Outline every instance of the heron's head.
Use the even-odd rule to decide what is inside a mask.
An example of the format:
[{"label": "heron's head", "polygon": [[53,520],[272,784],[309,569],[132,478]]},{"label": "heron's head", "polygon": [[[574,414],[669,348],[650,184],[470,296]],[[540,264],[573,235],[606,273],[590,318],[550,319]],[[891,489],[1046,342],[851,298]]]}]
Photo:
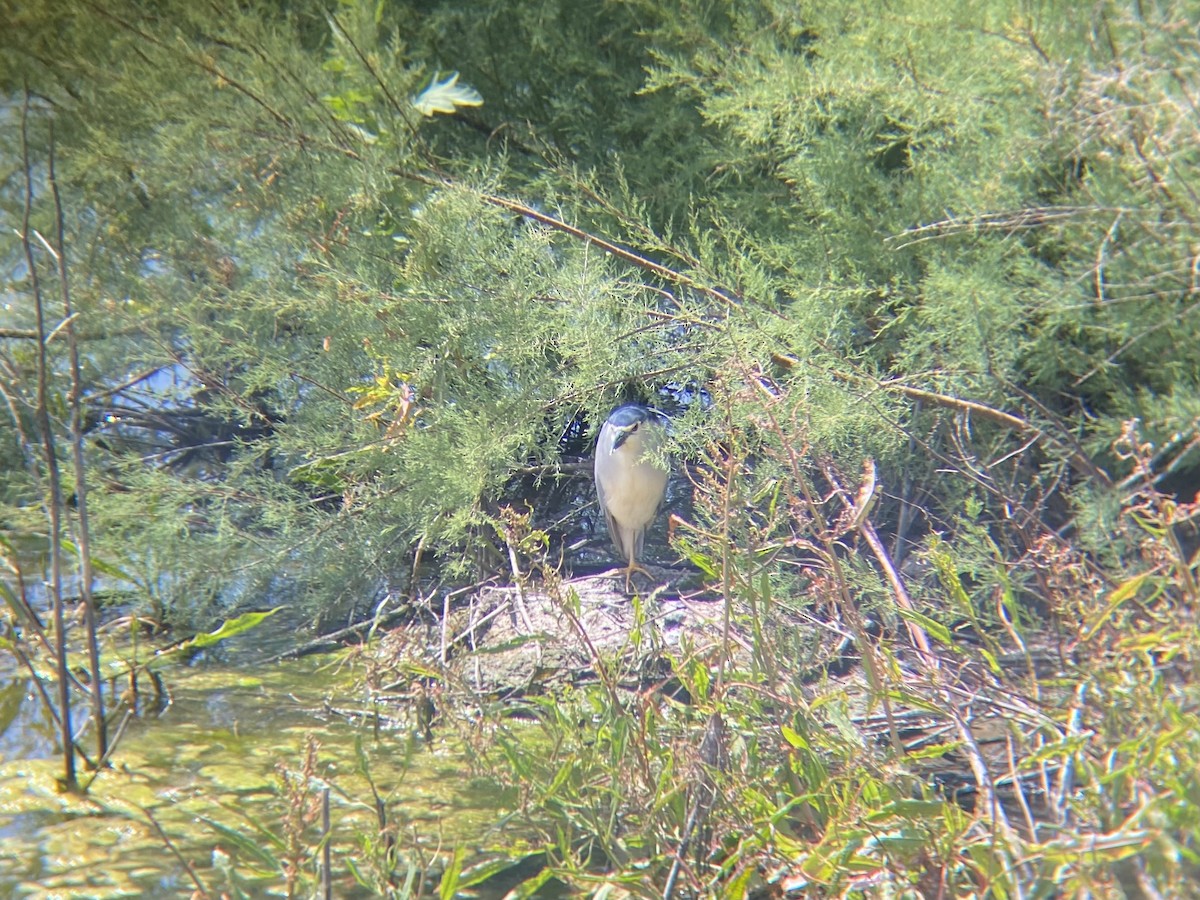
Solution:
[{"label": "heron's head", "polygon": [[618,408],[612,412],[605,423],[612,432],[612,440],[609,452],[615,452],[632,439],[631,447],[643,446],[653,431],[655,440],[662,435],[661,429],[665,428],[666,418],[662,413],[648,407],[630,404]]}]

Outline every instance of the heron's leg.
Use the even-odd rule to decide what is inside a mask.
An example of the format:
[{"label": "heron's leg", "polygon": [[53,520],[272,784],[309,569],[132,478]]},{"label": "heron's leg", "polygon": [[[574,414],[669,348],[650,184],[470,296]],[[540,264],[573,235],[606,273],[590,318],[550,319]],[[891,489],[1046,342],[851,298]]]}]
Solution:
[{"label": "heron's leg", "polygon": [[652,580],[654,576],[647,569],[642,566],[636,564],[635,558],[631,555],[629,563],[625,570],[626,594],[632,594],[631,583],[632,576],[634,572],[639,572],[645,575]]}]

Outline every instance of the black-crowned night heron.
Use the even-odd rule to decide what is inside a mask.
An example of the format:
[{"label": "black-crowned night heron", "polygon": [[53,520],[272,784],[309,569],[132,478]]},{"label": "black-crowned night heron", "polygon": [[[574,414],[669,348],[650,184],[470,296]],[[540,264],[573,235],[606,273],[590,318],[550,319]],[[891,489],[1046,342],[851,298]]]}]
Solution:
[{"label": "black-crowned night heron", "polygon": [[598,497],[613,543],[626,560],[626,592],[630,593],[631,574],[636,571],[650,574],[635,561],[642,550],[647,529],[654,519],[665,494],[668,472],[656,462],[666,436],[666,418],[662,413],[641,405],[625,405],[614,410],[601,428],[595,451],[594,471]]}]

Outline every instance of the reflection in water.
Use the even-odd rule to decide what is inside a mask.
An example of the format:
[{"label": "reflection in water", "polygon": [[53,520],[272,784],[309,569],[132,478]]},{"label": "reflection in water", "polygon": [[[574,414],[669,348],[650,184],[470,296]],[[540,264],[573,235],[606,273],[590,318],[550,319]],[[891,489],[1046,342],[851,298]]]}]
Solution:
[{"label": "reflection in water", "polygon": [[201,665],[168,671],[172,702],[162,715],[132,721],[114,755],[114,769],[99,776],[86,799],[57,795],[53,780],[60,767],[33,702],[13,700],[29,690],[18,678],[0,686],[0,706],[7,718],[0,769],[0,897],[186,897],[196,888],[193,877],[168,849],[154,821],[213,896],[235,888],[251,896],[282,896],[289,845],[297,847],[305,878],[315,873],[320,830],[319,797],[329,786],[336,897],[374,896],[350,877],[347,858],[369,870],[371,853],[384,847],[372,783],[383,803],[387,833],[405,860],[436,867],[439,854],[464,843],[475,848],[502,813],[502,792],[494,785],[473,781],[462,754],[439,743],[428,748],[409,733],[375,731],[330,711],[362,710],[357,722],[371,722],[349,669],[339,657],[314,657],[255,670]]},{"label": "reflection in water", "polygon": [[0,654],[0,761],[44,758],[55,753],[56,730],[52,720],[38,701],[32,680],[7,664],[16,662],[11,655]]}]

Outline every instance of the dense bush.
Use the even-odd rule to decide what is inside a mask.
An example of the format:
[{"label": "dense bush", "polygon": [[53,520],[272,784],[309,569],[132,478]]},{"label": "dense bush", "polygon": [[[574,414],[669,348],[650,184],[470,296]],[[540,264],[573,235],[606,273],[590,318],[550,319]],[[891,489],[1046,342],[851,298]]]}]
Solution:
[{"label": "dense bush", "polygon": [[[672,398],[677,455],[710,478],[680,549],[700,566],[722,559],[727,602],[778,599],[836,610],[862,645],[871,629],[972,664],[1024,698],[1015,751],[1029,765],[1071,768],[1079,792],[1052,805],[1065,828],[1073,802],[1093,834],[1116,836],[1072,872],[1071,890],[1175,891],[1195,869],[1194,635],[1196,587],[1189,548],[1200,398],[1197,9],[1193,3],[937,4],[566,2],[204,4],[61,0],[4,7],[0,205],[7,227],[1,324],[0,531],[8,557],[37,524],[45,487],[32,298],[70,285],[82,351],[82,395],[95,557],[136,610],[179,625],[283,597],[317,618],[373,608],[381,597],[483,573],[528,474],[547,477],[586,449],[587,427],[623,396]],[[833,756],[842,805],[804,801],[805,834],[856,859],[881,808],[915,828],[884,770],[855,769],[855,753],[805,737],[793,718],[782,755],[760,757],[805,784]],[[1041,887],[1078,847],[1007,831],[996,854],[940,800],[935,813],[959,843],[895,857],[955,892],[1024,877]],[[49,340],[52,429],[67,431],[69,372],[63,341]],[[876,699],[902,690],[887,646],[864,654]],[[1069,675],[1045,697],[1032,658],[1049,646]],[[52,260],[55,209],[46,183],[53,158],[64,211],[61,269]],[[762,796],[755,824],[793,810],[800,801]],[[840,891],[832,849],[808,874]],[[1006,652],[1029,661],[1028,682],[1001,675]],[[1120,864],[1149,841],[1157,852],[1132,870]],[[921,702],[955,705],[934,678]],[[864,813],[848,801],[855,791],[881,801]],[[762,677],[789,684],[801,675],[773,669]]]}]

